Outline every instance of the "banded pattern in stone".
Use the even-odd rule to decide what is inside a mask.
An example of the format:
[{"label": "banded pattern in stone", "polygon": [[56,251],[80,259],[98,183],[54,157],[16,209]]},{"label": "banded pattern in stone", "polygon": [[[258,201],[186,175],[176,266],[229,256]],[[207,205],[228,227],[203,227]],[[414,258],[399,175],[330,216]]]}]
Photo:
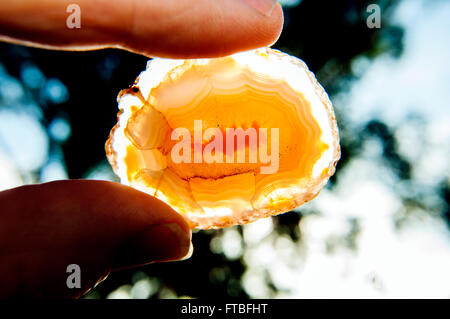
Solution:
[{"label": "banded pattern in stone", "polygon": [[[263,48],[221,58],[184,60],[152,59],[131,88],[121,92],[118,97],[119,109],[118,123],[113,129],[106,145],[107,156],[115,172],[123,183],[143,191],[164,201],[187,218],[193,228],[216,228],[251,222],[259,218],[286,212],[314,198],[332,175],[340,155],[338,129],[331,103],[323,88],[301,60],[276,50]],[[233,136],[234,149],[227,154],[228,129],[247,131],[251,127],[259,134],[244,136],[243,144]],[[177,131],[180,127],[192,138],[186,145],[179,142],[185,138]],[[181,162],[172,156],[175,150],[191,160]]]}]

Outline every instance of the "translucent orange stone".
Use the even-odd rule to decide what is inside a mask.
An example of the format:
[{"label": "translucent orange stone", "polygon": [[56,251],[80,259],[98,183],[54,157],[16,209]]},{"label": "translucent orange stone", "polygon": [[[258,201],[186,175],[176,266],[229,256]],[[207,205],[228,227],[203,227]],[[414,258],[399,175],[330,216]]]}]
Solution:
[{"label": "translucent orange stone", "polygon": [[286,212],[314,198],[334,172],[340,153],[338,129],[330,100],[322,87],[301,60],[276,50],[262,48],[221,58],[184,60],[152,59],[130,89],[123,90],[118,96],[119,110],[118,123],[112,130],[106,145],[108,159],[122,183],[136,188],[160,199],[185,216],[193,228],[216,228],[251,222],[259,218]]}]

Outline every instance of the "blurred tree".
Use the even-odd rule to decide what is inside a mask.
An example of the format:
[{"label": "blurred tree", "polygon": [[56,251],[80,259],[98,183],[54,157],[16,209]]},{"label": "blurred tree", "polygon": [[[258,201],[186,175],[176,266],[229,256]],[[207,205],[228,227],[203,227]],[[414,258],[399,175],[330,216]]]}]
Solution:
[{"label": "blurred tree", "polygon": [[[42,97],[39,90],[30,90],[33,99],[41,106],[43,114],[42,122],[48,128],[56,117],[66,118],[71,128],[71,136],[65,141],[52,141],[56,146],[60,144],[69,179],[86,177],[92,169],[105,162],[104,144],[116,120],[117,107],[116,98],[119,91],[128,86],[145,67],[147,58],[116,50],[106,50],[80,53],[48,51],[5,44],[0,44],[0,59],[11,76],[19,78],[24,65],[34,65],[49,78],[59,79],[67,89],[69,97],[54,101]],[[297,6],[285,8],[285,28],[275,47],[299,57],[305,61],[329,94],[332,101],[335,94],[348,90],[350,83],[359,77],[352,72],[351,63],[356,57],[364,56],[370,59],[386,53],[396,57],[401,56],[403,31],[400,27],[390,24],[390,17],[398,1],[393,0],[373,1],[359,1],[353,0],[333,1],[302,0]],[[193,257],[183,262],[156,264],[111,274],[109,278],[93,290],[87,297],[104,298],[119,287],[136,287],[129,285],[138,282],[147,283],[145,297],[189,296],[202,298],[211,297],[249,297],[242,284],[242,278],[247,268],[243,255],[231,258],[219,247],[226,230],[196,231],[193,236],[195,251]],[[394,136],[394,130],[379,120],[374,120],[355,130],[348,130],[346,116],[336,104],[336,113],[341,133],[342,156],[336,174],[327,187],[332,188],[339,178],[339,171],[348,164],[350,159],[361,153],[366,137],[375,137],[383,143],[383,157],[400,179],[409,181],[411,174],[411,165],[398,151]],[[298,226],[303,215],[297,211],[273,217],[274,231],[281,236],[285,235],[295,242],[302,241]],[[374,2],[380,5],[382,12],[382,29],[371,29],[366,26],[367,6]],[[446,215],[449,219],[449,182],[442,184],[441,195],[446,204]],[[278,290],[269,274],[264,274],[272,295]],[[357,236],[359,226],[357,221],[352,221],[352,233]],[[242,238],[242,227],[236,227],[238,238]],[[240,244],[246,249],[245,242],[241,240]]]}]

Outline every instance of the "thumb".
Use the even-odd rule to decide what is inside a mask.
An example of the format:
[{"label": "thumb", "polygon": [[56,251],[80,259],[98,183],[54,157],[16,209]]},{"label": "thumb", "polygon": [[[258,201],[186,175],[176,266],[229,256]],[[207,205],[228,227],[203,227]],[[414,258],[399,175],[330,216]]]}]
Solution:
[{"label": "thumb", "polygon": [[283,24],[283,15],[281,6],[274,0],[102,0],[78,0],[77,5],[73,7],[72,0],[17,0],[0,2],[0,39],[25,44],[56,49],[75,50],[97,49],[107,47],[118,47],[149,56],[180,58],[221,56],[232,53],[273,44],[279,37]]},{"label": "thumb", "polygon": [[[120,184],[100,181],[72,180],[25,186],[0,192],[0,262],[0,297],[11,296],[44,297],[79,297],[108,275],[111,271],[158,261],[178,260],[189,255],[191,251],[191,232],[184,218],[162,202],[146,194]],[[78,285],[72,286],[66,283],[71,274],[69,265],[79,266]]]},{"label": "thumb", "polygon": [[281,7],[275,0],[180,0],[165,0],[163,1],[135,1],[135,6],[132,11],[130,34],[126,39],[124,46],[136,52],[148,55],[176,58],[192,58],[221,56],[273,44],[279,37],[283,24],[283,15]]}]

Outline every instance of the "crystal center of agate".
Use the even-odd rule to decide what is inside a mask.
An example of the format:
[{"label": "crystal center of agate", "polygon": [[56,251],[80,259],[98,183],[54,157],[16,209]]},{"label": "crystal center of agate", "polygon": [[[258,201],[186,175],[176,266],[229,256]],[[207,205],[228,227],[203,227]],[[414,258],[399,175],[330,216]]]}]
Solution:
[{"label": "crystal center of agate", "polygon": [[121,182],[143,191],[164,201],[186,217],[194,228],[215,228],[250,222],[260,218],[288,211],[315,197],[333,173],[340,154],[338,132],[333,110],[327,95],[301,60],[278,51],[264,48],[215,59],[176,60],[153,59],[141,74],[132,88],[122,91],[118,98],[120,112],[118,124],[114,127],[106,146],[108,158]]}]

